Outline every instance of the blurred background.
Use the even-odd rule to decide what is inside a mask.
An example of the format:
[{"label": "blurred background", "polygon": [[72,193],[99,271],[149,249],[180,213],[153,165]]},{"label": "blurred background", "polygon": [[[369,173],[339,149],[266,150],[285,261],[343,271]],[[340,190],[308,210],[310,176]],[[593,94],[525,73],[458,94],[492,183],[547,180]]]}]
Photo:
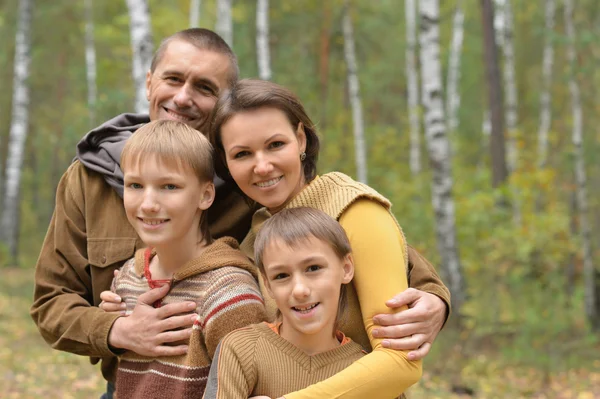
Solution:
[{"label": "blurred background", "polygon": [[393,210],[411,243],[436,265],[453,294],[453,314],[425,361],[422,381],[410,390],[412,398],[600,398],[600,242],[600,164],[596,155],[600,149],[600,68],[600,2],[593,0],[224,0],[132,0],[72,1],[0,0],[0,205],[0,378],[0,398],[99,397],[105,386],[99,370],[84,358],[54,351],[43,342],[28,314],[32,296],[34,265],[53,210],[56,185],[75,155],[75,144],[91,128],[120,113],[147,110],[143,82],[149,59],[163,37],[193,25],[217,30],[238,54],[242,77],[258,77],[286,85],[298,94],[317,125],[323,144],[319,163],[320,173],[338,169],[369,184],[393,201]]}]

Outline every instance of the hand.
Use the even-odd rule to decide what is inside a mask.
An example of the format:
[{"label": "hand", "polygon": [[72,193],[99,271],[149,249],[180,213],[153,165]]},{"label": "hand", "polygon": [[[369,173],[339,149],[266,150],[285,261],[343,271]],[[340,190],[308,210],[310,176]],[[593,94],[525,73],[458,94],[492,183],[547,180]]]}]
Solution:
[{"label": "hand", "polygon": [[[107,291],[103,291],[100,295],[101,303],[99,304],[99,308],[107,312],[118,312],[122,314],[122,315],[126,315],[126,305],[118,295],[108,289]],[[118,277],[119,269],[115,269],[114,272],[114,277]]]},{"label": "hand", "polygon": [[373,336],[386,339],[381,343],[383,347],[399,350],[410,350],[408,356],[409,360],[419,360],[423,358],[429,353],[431,346],[446,320],[447,306],[440,298],[435,295],[412,288],[408,289],[386,302],[387,306],[394,309],[407,305],[409,309],[397,313],[376,315],[373,319],[374,323],[384,327],[373,330]]},{"label": "hand", "polygon": [[183,340],[188,340],[192,331],[191,327],[198,317],[195,311],[197,303],[189,301],[169,304],[155,309],[152,304],[166,295],[169,290],[169,285],[167,284],[161,287],[151,290],[141,295],[132,313],[127,317],[119,317],[114,323],[109,333],[108,342],[111,347],[130,350],[142,356],[175,356],[187,353],[188,346],[184,344],[168,345]]}]

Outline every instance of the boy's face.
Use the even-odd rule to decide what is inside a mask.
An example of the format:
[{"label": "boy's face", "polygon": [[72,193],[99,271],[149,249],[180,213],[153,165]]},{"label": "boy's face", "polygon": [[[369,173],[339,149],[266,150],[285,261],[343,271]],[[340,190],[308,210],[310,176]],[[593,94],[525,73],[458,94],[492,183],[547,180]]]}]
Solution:
[{"label": "boy's face", "polygon": [[194,245],[202,239],[199,229],[201,213],[211,205],[214,199],[214,186],[212,182],[200,182],[190,167],[163,162],[155,156],[147,156],[142,159],[134,160],[124,167],[124,205],[128,219],[144,243],[150,247]]},{"label": "boy's face", "polygon": [[315,338],[320,338],[324,341],[332,337],[338,310],[341,285],[349,283],[352,279],[354,270],[351,255],[340,259],[329,244],[314,237],[310,237],[297,243],[294,247],[290,247],[276,238],[265,247],[263,258],[265,283],[269,292],[274,299],[282,315],[283,320],[281,336],[298,346],[302,346],[302,342],[315,342]]}]

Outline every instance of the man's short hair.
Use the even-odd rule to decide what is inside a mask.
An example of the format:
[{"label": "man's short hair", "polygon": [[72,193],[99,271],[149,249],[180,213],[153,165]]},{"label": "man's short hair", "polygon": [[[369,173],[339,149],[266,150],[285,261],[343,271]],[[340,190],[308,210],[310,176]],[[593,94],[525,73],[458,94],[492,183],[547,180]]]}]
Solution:
[{"label": "man's short hair", "polygon": [[152,59],[150,70],[154,72],[157,66],[161,61],[170,42],[176,40],[180,40],[191,44],[200,50],[206,50],[215,52],[227,56],[229,60],[228,82],[229,88],[239,80],[239,69],[236,55],[222,37],[210,30],[202,28],[192,28],[180,31],[162,40]]},{"label": "man's short hair", "polygon": [[[127,141],[121,155],[120,165],[124,172],[133,164],[138,163],[145,158],[154,156],[158,161],[181,168],[190,168],[201,183],[212,182],[214,178],[213,149],[207,138],[200,132],[181,122],[170,120],[156,120],[148,123],[137,130]],[[210,235],[208,229],[208,219],[205,212],[203,212],[200,224],[203,236],[210,242]]]}]

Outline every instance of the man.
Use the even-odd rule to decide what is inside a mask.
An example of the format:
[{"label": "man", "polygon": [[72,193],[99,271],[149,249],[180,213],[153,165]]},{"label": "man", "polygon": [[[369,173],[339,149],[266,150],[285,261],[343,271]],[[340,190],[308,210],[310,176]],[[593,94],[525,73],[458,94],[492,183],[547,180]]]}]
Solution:
[{"label": "man", "polygon": [[[99,309],[100,293],[110,288],[114,270],[122,266],[143,244],[127,220],[122,201],[123,188],[122,173],[119,166],[120,154],[126,140],[136,129],[150,120],[165,119],[178,120],[206,133],[210,122],[210,114],[220,92],[238,79],[237,59],[224,41],[214,32],[203,29],[189,29],[174,34],[163,41],[155,54],[147,78],[147,96],[150,103],[150,115],[122,114],[88,133],[78,145],[78,158],[63,175],[57,189],[55,210],[36,267],[34,301],[31,314],[45,340],[56,349],[91,357],[92,364],[102,360],[102,372],[109,384],[108,390],[110,394],[115,376],[116,354],[128,349],[146,357],[184,354],[188,347],[179,343],[190,337],[193,318],[187,313],[195,307],[194,302],[182,302],[155,309],[150,305],[168,293],[167,285],[142,295],[132,314],[126,317]],[[411,264],[410,285],[419,289],[409,289],[386,303],[391,307],[406,305],[413,309],[394,315],[383,315],[375,317],[382,326],[379,337],[398,338],[385,340],[391,348],[415,350],[410,356],[415,359],[424,357],[445,321],[449,308],[449,294],[430,264],[411,248],[409,255]],[[221,181],[216,181],[217,197],[210,211],[210,227],[214,238],[229,234],[241,240],[247,231],[253,211],[231,187]]]}]

